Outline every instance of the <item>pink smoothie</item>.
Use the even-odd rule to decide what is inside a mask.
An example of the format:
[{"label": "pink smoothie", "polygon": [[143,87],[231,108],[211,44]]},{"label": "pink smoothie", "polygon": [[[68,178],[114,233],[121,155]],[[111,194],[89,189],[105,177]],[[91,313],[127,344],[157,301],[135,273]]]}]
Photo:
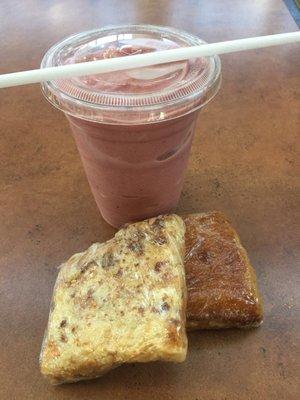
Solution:
[{"label": "pink smoothie", "polygon": [[137,125],[109,125],[93,123],[69,116],[69,120],[93,194],[104,219],[112,225],[118,227],[124,223],[174,211],[178,202],[182,188],[185,170],[192,142],[196,113],[192,113],[185,116],[168,121],[151,124]]},{"label": "pink smoothie", "polygon": [[[109,224],[118,227],[127,222],[139,220],[174,211],[177,205],[183,185],[184,176],[192,142],[198,109],[214,95],[217,89],[220,75],[218,71],[217,78],[209,75],[212,65],[210,59],[195,59],[186,61],[123,71],[76,78],[55,83],[55,97],[53,87],[43,87],[47,98],[66,113],[80,154],[89,183],[99,209],[103,217]],[[78,40],[75,47],[73,37],[64,49],[58,52],[60,60],[57,64],[62,64],[125,56],[189,45],[197,44],[198,38],[165,28],[142,26],[114,28],[119,32],[101,30],[83,35],[84,40]],[[206,83],[206,90],[202,89]]]}]

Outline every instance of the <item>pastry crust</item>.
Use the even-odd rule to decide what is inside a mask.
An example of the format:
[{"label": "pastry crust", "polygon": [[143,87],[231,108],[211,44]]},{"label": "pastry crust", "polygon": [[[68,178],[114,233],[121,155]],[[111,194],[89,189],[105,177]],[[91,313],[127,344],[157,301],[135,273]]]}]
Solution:
[{"label": "pastry crust", "polygon": [[186,226],[186,248],[185,265],[188,296],[187,309],[187,328],[193,329],[230,328],[234,327],[243,328],[249,328],[259,326],[263,318],[261,301],[258,291],[255,272],[250,263],[246,252],[241,243],[237,234],[223,214],[219,212],[202,213],[183,216]]},{"label": "pastry crust", "polygon": [[157,360],[181,362],[186,358],[187,344],[185,328],[186,288],[183,262],[185,226],[181,218],[175,215],[168,215],[129,225],[118,232],[112,240],[102,244],[96,243],[83,253],[76,254],[62,265],[55,285],[52,304],[40,358],[41,372],[54,384],[69,382],[96,377],[123,363],[152,361]]}]

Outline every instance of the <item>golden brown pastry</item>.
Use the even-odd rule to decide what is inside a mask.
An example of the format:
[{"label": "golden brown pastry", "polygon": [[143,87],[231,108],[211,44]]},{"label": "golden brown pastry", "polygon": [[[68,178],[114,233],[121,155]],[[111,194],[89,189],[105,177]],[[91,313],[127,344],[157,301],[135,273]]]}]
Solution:
[{"label": "golden brown pastry", "polygon": [[54,384],[96,377],[123,363],[134,362],[144,362],[158,360],[181,362],[186,358],[187,344],[185,328],[186,288],[183,262],[185,226],[181,218],[175,215],[168,215],[129,225],[120,230],[111,241],[101,244],[94,244],[86,251],[75,255],[62,265],[55,285],[51,310],[40,359],[41,372]]},{"label": "golden brown pastry", "polygon": [[188,295],[187,310],[187,327],[191,329],[227,328],[235,327],[245,328],[256,327],[262,323],[262,306],[257,287],[255,272],[250,263],[245,250],[242,246],[238,236],[223,214],[219,212],[210,212],[208,213],[188,215],[183,217],[186,225],[186,249],[185,264]]}]

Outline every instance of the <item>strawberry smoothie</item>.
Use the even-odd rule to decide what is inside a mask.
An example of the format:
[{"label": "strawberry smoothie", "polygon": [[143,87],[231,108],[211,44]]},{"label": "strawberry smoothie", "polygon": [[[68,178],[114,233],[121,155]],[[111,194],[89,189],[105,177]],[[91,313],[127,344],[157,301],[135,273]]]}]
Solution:
[{"label": "strawberry smoothie", "polygon": [[[92,191],[99,209],[104,219],[113,226],[118,227],[127,222],[134,221],[169,212],[174,211],[179,200],[194,132],[194,128],[198,110],[217,93],[220,82],[220,62],[218,57],[208,57],[149,67],[68,79],[43,84],[43,91],[48,100],[57,107],[65,112],[70,124],[87,176]],[[128,25],[100,29],[75,35],[53,46],[46,54],[42,63],[43,67],[139,54],[184,46],[198,45],[205,42],[196,37],[175,29],[143,25]]]}]

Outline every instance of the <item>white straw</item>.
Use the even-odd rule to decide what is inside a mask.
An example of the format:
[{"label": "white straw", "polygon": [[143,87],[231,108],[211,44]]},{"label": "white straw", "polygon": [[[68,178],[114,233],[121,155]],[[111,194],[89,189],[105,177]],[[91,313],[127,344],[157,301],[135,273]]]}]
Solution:
[{"label": "white straw", "polygon": [[185,47],[136,55],[87,62],[33,70],[19,72],[0,75],[0,88],[8,87],[54,80],[60,79],[122,70],[139,68],[147,66],[179,61],[197,57],[202,57],[241,51],[291,43],[300,42],[300,31],[288,33],[264,36],[228,41],[221,42],[190,47]]}]

